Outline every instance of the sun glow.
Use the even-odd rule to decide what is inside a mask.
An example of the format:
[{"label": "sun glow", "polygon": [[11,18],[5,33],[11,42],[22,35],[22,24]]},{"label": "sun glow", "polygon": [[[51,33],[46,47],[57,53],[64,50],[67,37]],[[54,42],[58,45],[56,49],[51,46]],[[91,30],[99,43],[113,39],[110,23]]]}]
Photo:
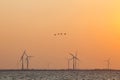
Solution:
[{"label": "sun glow", "polygon": [[[32,60],[31,67],[34,68],[46,68],[47,63],[51,63],[51,68],[66,68],[66,59],[64,58],[68,57],[68,53],[69,51],[74,52],[77,48],[79,53],[79,58],[84,62],[80,64],[80,68],[104,68],[105,65],[102,64],[105,59],[109,57],[112,57],[112,63],[111,68],[120,68],[120,63],[119,65],[120,57],[119,59],[120,53],[120,0],[0,0],[0,54],[0,64],[3,64],[0,68],[16,68],[16,61],[22,52],[26,49],[30,55],[35,56]],[[62,33],[60,32],[64,32],[68,34],[65,36],[53,36],[54,33]],[[5,56],[8,55],[7,57]]]}]

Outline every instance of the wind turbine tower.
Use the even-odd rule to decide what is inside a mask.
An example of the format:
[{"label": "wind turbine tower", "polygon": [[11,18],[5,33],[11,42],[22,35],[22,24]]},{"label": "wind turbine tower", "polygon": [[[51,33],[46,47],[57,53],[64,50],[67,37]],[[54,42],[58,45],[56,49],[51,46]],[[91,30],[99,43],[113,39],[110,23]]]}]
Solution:
[{"label": "wind turbine tower", "polygon": [[20,59],[21,63],[21,69],[24,70],[24,56],[26,56],[26,50],[25,50],[22,55]]},{"label": "wind turbine tower", "polygon": [[107,61],[108,70],[110,70],[110,57]]},{"label": "wind turbine tower", "polygon": [[26,57],[27,69],[29,69],[30,62],[30,58],[34,56],[29,56],[27,55]]},{"label": "wind turbine tower", "polygon": [[110,70],[110,58],[107,60],[105,60],[107,64],[107,69]]}]

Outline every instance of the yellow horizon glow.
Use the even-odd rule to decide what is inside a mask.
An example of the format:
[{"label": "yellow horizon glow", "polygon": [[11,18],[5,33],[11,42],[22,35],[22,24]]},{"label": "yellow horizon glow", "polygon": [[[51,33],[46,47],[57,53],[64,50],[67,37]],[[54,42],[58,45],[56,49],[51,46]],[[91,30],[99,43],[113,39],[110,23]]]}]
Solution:
[{"label": "yellow horizon glow", "polygon": [[[35,56],[35,57],[31,59],[31,63],[30,67],[33,68],[48,68],[48,64],[50,64],[50,68],[57,68],[55,69],[63,68],[67,68],[67,60],[68,56],[70,58],[69,52],[74,52],[78,49],[78,56],[81,60],[79,68],[81,69],[106,68],[107,64],[103,61],[111,57],[111,68],[118,69],[120,69],[120,63],[119,65],[120,55],[120,4],[119,6],[120,2],[119,0],[59,0],[61,1],[55,0],[1,0],[0,3],[0,58],[0,67],[1,69],[12,68],[20,68],[20,66],[19,59],[25,48],[27,50],[28,54]],[[65,32],[68,34],[65,36],[56,36],[58,37],[53,36],[54,33],[58,33],[59,32]]]}]

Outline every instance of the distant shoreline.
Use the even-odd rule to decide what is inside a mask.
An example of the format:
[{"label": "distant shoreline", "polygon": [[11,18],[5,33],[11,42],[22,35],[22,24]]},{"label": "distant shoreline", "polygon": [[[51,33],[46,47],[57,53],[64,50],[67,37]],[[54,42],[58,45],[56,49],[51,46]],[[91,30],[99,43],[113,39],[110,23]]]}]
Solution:
[{"label": "distant shoreline", "polygon": [[0,71],[120,71],[120,69],[78,69],[74,70],[70,69],[23,69],[25,70],[19,69],[0,69]]}]

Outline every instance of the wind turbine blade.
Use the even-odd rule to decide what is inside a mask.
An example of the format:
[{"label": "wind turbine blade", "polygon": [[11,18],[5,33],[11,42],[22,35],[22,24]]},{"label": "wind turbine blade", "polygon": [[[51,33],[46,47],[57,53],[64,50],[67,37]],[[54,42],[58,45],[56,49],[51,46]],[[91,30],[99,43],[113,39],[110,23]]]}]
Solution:
[{"label": "wind turbine blade", "polygon": [[25,52],[25,51],[24,51],[20,59],[21,62],[24,56]]},{"label": "wind turbine blade", "polygon": [[26,50],[24,50],[23,54],[27,53],[26,52]]},{"label": "wind turbine blade", "polygon": [[80,61],[80,59],[76,57],[75,58]]},{"label": "wind turbine blade", "polygon": [[72,53],[68,53],[72,56],[75,57]]},{"label": "wind turbine blade", "polygon": [[22,61],[22,57],[21,55],[20,62]]},{"label": "wind turbine blade", "polygon": [[26,53],[26,51],[25,49],[21,57],[23,58]]},{"label": "wind turbine blade", "polygon": [[74,58],[71,58],[67,60],[72,60]]},{"label": "wind turbine blade", "polygon": [[35,57],[33,56],[27,56],[31,58],[31,57]]},{"label": "wind turbine blade", "polygon": [[75,53],[75,59],[79,60],[77,57],[77,53]]},{"label": "wind turbine blade", "polygon": [[77,57],[77,53],[75,53],[75,57]]}]

